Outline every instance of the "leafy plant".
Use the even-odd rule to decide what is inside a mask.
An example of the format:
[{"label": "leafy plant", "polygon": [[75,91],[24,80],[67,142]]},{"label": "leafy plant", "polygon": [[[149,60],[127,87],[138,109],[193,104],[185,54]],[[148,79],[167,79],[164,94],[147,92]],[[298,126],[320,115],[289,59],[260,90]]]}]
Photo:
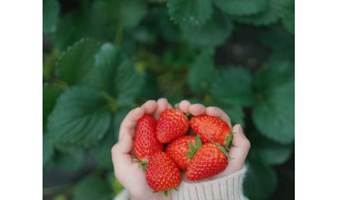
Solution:
[{"label": "leafy plant", "polygon": [[[139,0],[75,0],[71,1],[57,0],[43,0],[43,32],[44,36],[43,63],[43,134],[44,195],[45,199],[110,199],[122,189],[114,175],[110,157],[110,149],[117,139],[119,124],[127,112],[133,107],[149,99],[167,97],[173,105],[183,99],[210,105],[219,106],[229,114],[233,122],[242,124],[252,144],[247,164],[248,174],[244,184],[245,194],[251,199],[293,199],[294,101],[294,0],[208,0],[204,1],[152,0],[143,1]],[[277,196],[280,191],[287,191],[283,197]]]}]

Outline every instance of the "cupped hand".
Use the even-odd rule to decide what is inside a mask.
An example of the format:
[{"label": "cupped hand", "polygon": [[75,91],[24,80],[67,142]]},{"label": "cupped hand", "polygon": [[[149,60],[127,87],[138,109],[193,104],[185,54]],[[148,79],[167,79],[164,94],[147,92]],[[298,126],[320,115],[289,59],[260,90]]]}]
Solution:
[{"label": "cupped hand", "polygon": [[[247,156],[250,149],[250,142],[246,137],[240,124],[236,124],[232,129],[234,135],[232,143],[232,147],[230,148],[229,157],[229,162],[227,168],[221,173],[209,179],[212,179],[229,175],[236,172],[243,168]],[[206,107],[201,104],[191,104],[188,100],[184,100],[179,103],[177,107],[186,114],[190,114],[194,116],[205,114],[212,116],[218,117],[227,123],[231,127],[232,127],[230,119],[228,115],[224,111],[217,107]]]},{"label": "cupped hand", "polygon": [[134,109],[129,112],[123,120],[120,126],[119,136],[119,140],[112,148],[112,158],[114,169],[115,175],[122,185],[127,189],[131,196],[131,199],[136,200],[155,200],[170,199],[170,196],[166,197],[162,194],[154,193],[147,183],[145,178],[145,174],[140,165],[137,161],[132,158],[131,154],[133,141],[134,131],[137,121],[145,114],[150,114],[158,118],[160,113],[165,109],[171,106],[166,99],[162,98],[157,101],[151,100],[148,101],[141,106]]}]

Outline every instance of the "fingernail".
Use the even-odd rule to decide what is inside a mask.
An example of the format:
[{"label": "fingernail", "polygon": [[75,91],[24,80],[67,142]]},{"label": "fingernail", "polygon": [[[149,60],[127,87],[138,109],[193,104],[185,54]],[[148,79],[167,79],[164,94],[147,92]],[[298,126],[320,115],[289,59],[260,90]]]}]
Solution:
[{"label": "fingernail", "polygon": [[240,132],[242,132],[242,128],[240,124],[236,124],[233,129],[234,134],[235,133]]}]

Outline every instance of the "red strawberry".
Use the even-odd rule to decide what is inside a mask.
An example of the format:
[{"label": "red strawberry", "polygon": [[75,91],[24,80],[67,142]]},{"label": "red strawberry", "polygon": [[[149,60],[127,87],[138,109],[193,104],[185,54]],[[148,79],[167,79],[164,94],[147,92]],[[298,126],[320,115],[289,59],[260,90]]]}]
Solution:
[{"label": "red strawberry", "polygon": [[198,135],[199,135],[204,143],[209,142],[215,142],[220,144],[224,146],[228,149],[230,147],[232,140],[232,136],[231,129],[227,123],[217,117],[205,115],[199,115],[201,116],[192,117],[190,121],[190,125],[193,131]]},{"label": "red strawberry", "polygon": [[146,114],[138,120],[135,130],[134,142],[133,151],[135,156],[140,160],[146,159],[147,157],[156,152],[161,151],[162,151],[162,144],[157,141],[156,136],[156,120],[150,115]]},{"label": "red strawberry", "polygon": [[161,143],[168,143],[179,137],[184,135],[187,131],[189,127],[189,122],[187,118],[184,114],[184,113],[176,109],[165,109],[160,115],[160,117],[158,121],[156,130],[157,138]]},{"label": "red strawberry", "polygon": [[167,146],[166,151],[166,152],[176,163],[178,165],[180,169],[184,170],[187,168],[190,163],[191,159],[198,148],[202,145],[199,137],[189,136],[184,136],[175,140]]},{"label": "red strawberry", "polygon": [[150,156],[147,166],[145,174],[148,185],[156,192],[163,191],[167,191],[175,188],[179,185],[181,181],[181,177],[179,169],[175,163],[166,153],[162,152],[158,152]]},{"label": "red strawberry", "polygon": [[186,176],[188,180],[195,181],[210,177],[215,175],[221,172],[226,168],[228,164],[228,160],[225,154],[225,149],[219,145],[211,143],[207,143],[202,146],[197,152],[194,156],[186,172]]}]

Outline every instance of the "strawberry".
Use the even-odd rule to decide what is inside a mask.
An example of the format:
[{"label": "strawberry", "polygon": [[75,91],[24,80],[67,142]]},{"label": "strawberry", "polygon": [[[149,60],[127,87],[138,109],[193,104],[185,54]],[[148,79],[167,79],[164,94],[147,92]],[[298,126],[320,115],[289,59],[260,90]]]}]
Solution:
[{"label": "strawberry", "polygon": [[219,144],[207,143],[202,146],[196,153],[192,159],[187,169],[186,174],[187,179],[191,181],[195,181],[210,177],[215,175],[221,172],[226,168],[228,164],[228,160],[225,154],[225,149],[220,145]]},{"label": "strawberry", "polygon": [[187,117],[184,114],[184,113],[176,109],[166,109],[161,113],[157,124],[156,131],[157,139],[162,143],[168,143],[179,137],[184,135],[188,130],[189,126],[189,122]]},{"label": "strawberry", "polygon": [[191,118],[190,123],[190,125],[192,129],[195,133],[201,137],[203,143],[210,142],[215,142],[222,145],[226,147],[226,149],[229,149],[232,141],[232,136],[231,129],[227,123],[217,117],[205,115],[199,115],[201,116],[196,116]]},{"label": "strawberry", "polygon": [[166,152],[176,163],[179,167],[180,169],[185,170],[188,166],[190,163],[191,159],[198,148],[202,145],[199,137],[189,136],[184,136],[175,140],[167,146],[166,151]]},{"label": "strawberry", "polygon": [[135,157],[139,159],[139,160],[143,160],[145,159],[152,154],[159,151],[162,151],[162,145],[156,138],[156,121],[151,115],[145,114],[145,115],[141,117],[138,121],[136,125],[135,132],[133,150]]},{"label": "strawberry", "polygon": [[163,192],[167,192],[168,190],[176,188],[179,185],[181,181],[181,177],[179,169],[175,163],[166,153],[162,152],[158,152],[149,157],[149,158],[145,174],[148,185],[156,192],[163,191]]}]

